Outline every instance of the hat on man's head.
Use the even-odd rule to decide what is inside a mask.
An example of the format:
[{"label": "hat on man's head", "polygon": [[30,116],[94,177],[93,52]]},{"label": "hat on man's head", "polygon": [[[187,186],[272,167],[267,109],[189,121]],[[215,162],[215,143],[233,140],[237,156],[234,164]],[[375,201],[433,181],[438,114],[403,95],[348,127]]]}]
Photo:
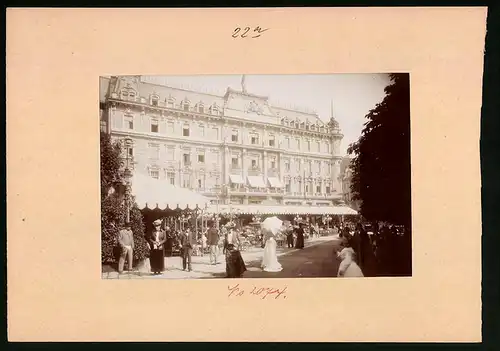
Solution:
[{"label": "hat on man's head", "polygon": [[154,221],[153,220],[153,225],[157,226],[155,225],[161,225],[161,221],[162,220],[158,219]]}]

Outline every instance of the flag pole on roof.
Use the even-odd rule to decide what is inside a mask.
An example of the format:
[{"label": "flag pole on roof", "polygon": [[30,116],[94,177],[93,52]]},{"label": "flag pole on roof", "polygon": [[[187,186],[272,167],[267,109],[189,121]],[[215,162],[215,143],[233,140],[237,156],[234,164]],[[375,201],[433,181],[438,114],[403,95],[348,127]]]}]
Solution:
[{"label": "flag pole on roof", "polygon": [[245,93],[247,92],[246,89],[245,81],[246,77],[245,73],[244,75],[243,73],[241,80],[242,92]]}]

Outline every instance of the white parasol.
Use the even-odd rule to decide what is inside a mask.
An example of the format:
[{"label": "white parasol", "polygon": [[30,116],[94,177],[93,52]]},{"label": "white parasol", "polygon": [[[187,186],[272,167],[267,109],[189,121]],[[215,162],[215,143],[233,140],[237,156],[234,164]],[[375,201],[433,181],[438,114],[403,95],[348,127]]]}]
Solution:
[{"label": "white parasol", "polygon": [[261,227],[263,230],[267,230],[269,231],[274,235],[281,229],[283,222],[278,218],[274,216],[272,217],[267,218],[261,223]]}]

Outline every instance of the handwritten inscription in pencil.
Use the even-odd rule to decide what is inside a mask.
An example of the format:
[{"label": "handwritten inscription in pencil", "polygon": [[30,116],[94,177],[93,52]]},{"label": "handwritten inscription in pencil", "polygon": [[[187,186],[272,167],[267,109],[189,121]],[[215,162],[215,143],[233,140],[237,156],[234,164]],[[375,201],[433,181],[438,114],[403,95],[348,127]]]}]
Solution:
[{"label": "handwritten inscription in pencil", "polygon": [[271,287],[257,287],[255,286],[250,290],[245,289],[240,286],[240,284],[236,284],[235,286],[228,286],[228,297],[240,297],[246,295],[251,295],[259,298],[263,300],[269,297],[270,298],[278,299],[279,298],[285,299],[286,297],[285,293],[288,287],[281,288],[283,289]]},{"label": "handwritten inscription in pencil", "polygon": [[255,27],[256,28],[246,27],[243,28],[239,27],[235,28],[233,31],[232,37],[235,38],[257,38],[261,36],[261,34],[270,29],[269,28],[265,29],[264,29],[259,26]]}]

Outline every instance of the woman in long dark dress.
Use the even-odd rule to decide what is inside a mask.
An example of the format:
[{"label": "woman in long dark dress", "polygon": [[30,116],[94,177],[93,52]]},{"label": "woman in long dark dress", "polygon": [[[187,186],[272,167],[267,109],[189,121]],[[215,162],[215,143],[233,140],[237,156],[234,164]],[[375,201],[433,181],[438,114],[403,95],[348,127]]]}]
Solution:
[{"label": "woman in long dark dress", "polygon": [[240,278],[247,269],[245,264],[240,253],[239,248],[241,242],[239,234],[231,228],[225,237],[223,253],[225,254],[226,266],[226,272],[228,278]]},{"label": "woman in long dark dress", "polygon": [[161,274],[164,270],[164,244],[166,240],[166,236],[165,232],[160,229],[161,220],[157,220],[153,222],[154,228],[149,239],[150,249],[151,247],[150,260],[151,270],[154,275]]},{"label": "woman in long dark dress", "polygon": [[302,249],[304,248],[304,234],[303,223],[299,223],[299,228],[296,229],[296,243],[295,248]]}]

